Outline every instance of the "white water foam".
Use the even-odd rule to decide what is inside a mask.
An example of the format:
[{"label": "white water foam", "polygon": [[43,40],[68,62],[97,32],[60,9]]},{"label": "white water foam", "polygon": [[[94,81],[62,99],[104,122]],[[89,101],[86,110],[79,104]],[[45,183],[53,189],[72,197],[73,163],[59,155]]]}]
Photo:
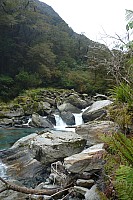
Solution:
[{"label": "white water foam", "polygon": [[54,128],[57,130],[68,131],[76,132],[75,131],[75,126],[83,124],[82,113],[78,114],[77,113],[73,113],[73,114],[75,118],[75,125],[71,127],[66,124],[59,115],[55,114],[54,117],[55,115],[56,125]]},{"label": "white water foam", "polygon": [[4,178],[8,176],[6,174],[7,166],[3,163],[2,163],[1,159],[0,162],[0,177]]}]

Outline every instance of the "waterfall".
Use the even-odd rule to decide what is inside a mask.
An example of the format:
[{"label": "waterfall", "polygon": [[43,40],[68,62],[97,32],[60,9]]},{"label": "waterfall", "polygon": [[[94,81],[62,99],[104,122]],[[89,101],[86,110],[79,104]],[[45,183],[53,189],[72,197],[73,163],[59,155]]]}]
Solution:
[{"label": "waterfall", "polygon": [[32,119],[30,118],[29,118],[27,123],[23,124],[23,127],[29,127],[29,123],[30,123]]},{"label": "waterfall", "polygon": [[75,118],[75,124],[76,126],[79,125],[83,124],[82,113],[79,114],[75,113],[73,114]]},{"label": "waterfall", "polygon": [[7,166],[5,164],[4,165],[0,159],[0,177],[5,178],[7,177],[6,172]]},{"label": "waterfall", "polygon": [[[55,114],[54,117],[55,115],[56,124],[55,128],[54,126],[55,130],[72,131],[75,132],[75,127],[73,126],[71,127],[66,124],[59,115]],[[83,124],[82,113],[78,114],[77,113],[73,113],[73,114],[75,118],[75,126]]]},{"label": "waterfall", "polygon": [[66,130],[67,125],[66,124],[59,115],[55,114],[54,117],[55,115],[56,125],[54,128],[57,130]]}]

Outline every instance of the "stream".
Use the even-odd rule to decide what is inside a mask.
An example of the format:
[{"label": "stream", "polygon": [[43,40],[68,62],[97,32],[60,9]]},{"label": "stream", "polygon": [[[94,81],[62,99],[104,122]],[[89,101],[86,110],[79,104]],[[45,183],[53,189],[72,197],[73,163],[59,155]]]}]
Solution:
[{"label": "stream", "polygon": [[[0,128],[0,151],[10,148],[15,142],[21,138],[26,136],[32,133],[38,132],[44,129],[45,128]],[[70,131],[75,132],[75,126],[82,124],[83,124],[82,113],[78,114],[73,114],[75,117],[75,125],[72,127],[66,125],[66,124],[59,115],[55,115],[56,125],[54,128],[55,130],[66,131]],[[2,163],[1,158],[0,160],[0,177],[6,177],[6,165]]]}]

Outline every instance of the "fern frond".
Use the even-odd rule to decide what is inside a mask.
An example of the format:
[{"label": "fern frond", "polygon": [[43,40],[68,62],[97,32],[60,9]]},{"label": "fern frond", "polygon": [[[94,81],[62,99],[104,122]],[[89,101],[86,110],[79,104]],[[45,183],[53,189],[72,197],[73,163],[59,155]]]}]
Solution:
[{"label": "fern frond", "polygon": [[116,190],[118,195],[118,198],[121,200],[132,200],[133,198],[133,168],[128,166],[120,166],[120,167],[116,172],[116,180],[114,184]]},{"label": "fern frond", "polygon": [[117,149],[118,154],[120,154],[128,163],[128,164],[133,166],[133,144],[131,140],[127,138],[124,134],[120,133],[115,133],[117,134],[114,134],[112,138],[116,149]]}]

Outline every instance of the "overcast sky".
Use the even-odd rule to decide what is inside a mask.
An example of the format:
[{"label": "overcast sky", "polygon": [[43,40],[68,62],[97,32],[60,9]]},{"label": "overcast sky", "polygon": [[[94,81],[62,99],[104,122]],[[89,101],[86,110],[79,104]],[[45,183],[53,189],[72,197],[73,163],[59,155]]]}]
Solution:
[{"label": "overcast sky", "polygon": [[[60,16],[74,31],[80,34],[83,33],[90,39],[94,40],[95,41],[103,42],[101,39],[104,32],[104,31],[109,35],[113,35],[116,33],[119,35],[124,35],[124,33],[126,33],[125,27],[127,22],[126,23],[125,16],[125,9],[133,10],[133,0],[40,0],[51,6]],[[106,39],[105,39],[108,43],[112,42]]]}]

